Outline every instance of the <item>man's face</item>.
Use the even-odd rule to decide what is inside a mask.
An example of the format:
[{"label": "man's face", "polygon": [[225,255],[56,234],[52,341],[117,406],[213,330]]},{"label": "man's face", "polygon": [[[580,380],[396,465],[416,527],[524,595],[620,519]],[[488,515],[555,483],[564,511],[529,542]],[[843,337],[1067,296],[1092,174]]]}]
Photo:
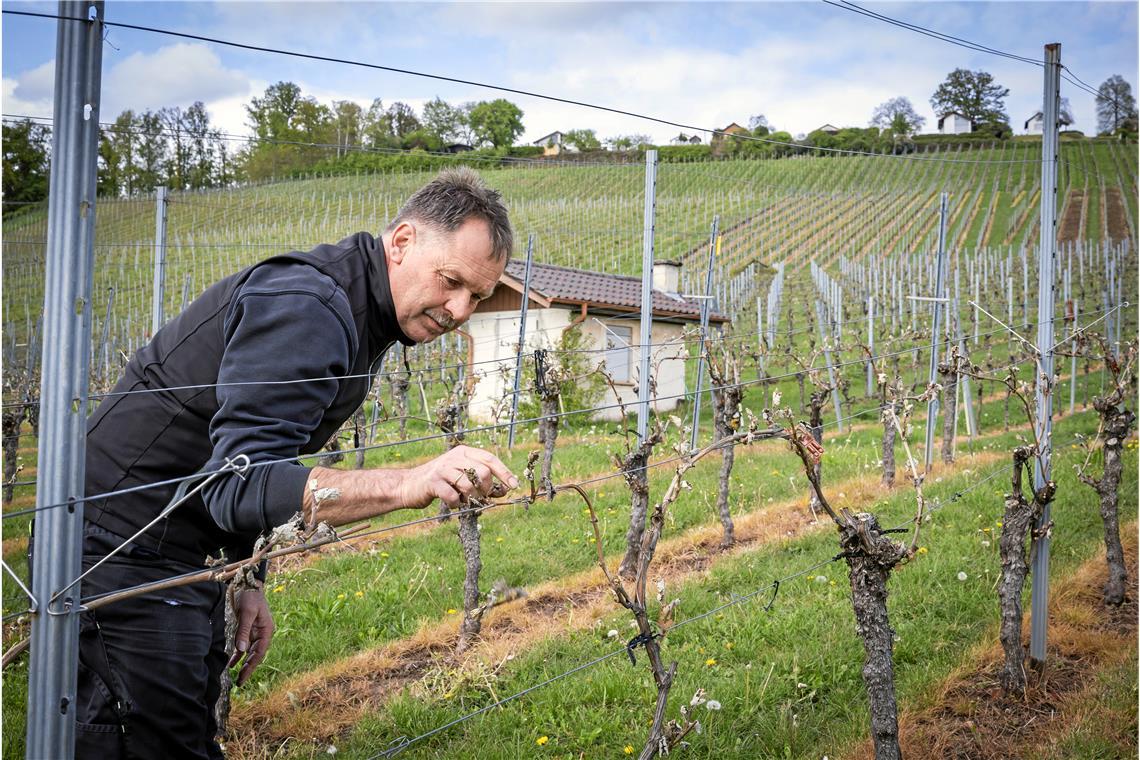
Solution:
[{"label": "man's face", "polygon": [[466,322],[479,302],[489,297],[503,272],[506,261],[493,261],[489,224],[484,220],[471,218],[450,234],[419,222],[403,222],[393,230],[387,247],[389,278],[398,323],[407,337],[418,343],[428,342]]}]

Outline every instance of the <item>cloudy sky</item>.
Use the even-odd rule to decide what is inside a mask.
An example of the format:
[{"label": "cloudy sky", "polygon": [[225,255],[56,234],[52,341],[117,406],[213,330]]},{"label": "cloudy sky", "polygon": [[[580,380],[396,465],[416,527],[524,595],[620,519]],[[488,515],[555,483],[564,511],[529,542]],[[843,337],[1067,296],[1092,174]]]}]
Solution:
[{"label": "cloudy sky", "polygon": [[[926,132],[936,129],[928,98],[951,69],[987,70],[1011,92],[1005,104],[1016,132],[1041,103],[1042,67],[954,46],[819,2],[554,3],[126,2],[108,0],[105,18],[263,46],[337,57],[555,95],[700,126],[721,127],[763,112],[777,128],[803,134],[821,125],[866,126],[874,106],[897,95],[907,96],[927,119]],[[418,108],[436,95],[454,103],[504,96],[491,90],[401,74],[315,62],[114,27],[104,48],[102,121],[111,121],[118,112],[205,102],[215,124],[232,133],[248,134],[243,105],[275,81],[290,80],[323,102],[348,98],[366,106],[375,98],[404,101]],[[1093,88],[1115,73],[1137,86],[1137,2],[925,2],[867,3],[877,12],[1023,56],[1040,59],[1044,43],[1062,42],[1062,63]],[[6,15],[2,18],[3,114],[51,116],[55,21]],[[523,109],[526,141],[558,129],[593,128],[602,137],[643,132],[664,143],[679,130],[630,117],[518,95],[506,95]],[[1072,102],[1077,128],[1091,134],[1096,127],[1093,96],[1064,81],[1061,92]],[[55,3],[3,2],[3,9],[54,13]]]}]

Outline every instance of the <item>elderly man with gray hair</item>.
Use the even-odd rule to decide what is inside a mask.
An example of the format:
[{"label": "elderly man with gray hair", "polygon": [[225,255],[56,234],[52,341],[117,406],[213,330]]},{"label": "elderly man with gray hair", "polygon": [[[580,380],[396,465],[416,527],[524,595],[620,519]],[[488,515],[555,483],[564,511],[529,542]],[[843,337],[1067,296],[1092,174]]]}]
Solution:
[{"label": "elderly man with gray hair", "polygon": [[[230,561],[250,556],[256,538],[300,512],[312,527],[318,522],[339,525],[401,509],[425,507],[437,499],[454,508],[468,498],[516,487],[519,481],[495,455],[462,445],[427,463],[412,468],[345,471],[301,465],[296,457],[317,452],[364,400],[380,357],[397,342],[408,345],[430,341],[464,323],[495,287],[512,251],[512,232],[501,197],[468,168],[448,169],[412,196],[378,239],[364,231],[336,243],[274,257],[215,283],[132,357],[122,377],[90,419],[87,437],[86,494],[90,496],[217,470],[237,458],[248,457],[250,467],[215,478],[83,580],[86,597],[203,568],[223,552]],[[223,586],[209,582],[144,594],[82,614],[77,758],[221,758],[213,712],[225,660]],[[85,571],[154,520],[175,496],[175,484],[87,502],[84,559]],[[238,593],[235,665],[244,658],[237,682],[242,684],[266,654],[274,626],[263,592],[256,587]]]}]

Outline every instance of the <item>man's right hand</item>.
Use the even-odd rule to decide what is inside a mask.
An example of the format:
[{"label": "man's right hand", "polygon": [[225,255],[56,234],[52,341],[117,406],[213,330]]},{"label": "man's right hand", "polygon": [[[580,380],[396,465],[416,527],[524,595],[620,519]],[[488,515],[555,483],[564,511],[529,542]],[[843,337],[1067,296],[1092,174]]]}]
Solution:
[{"label": "man's right hand", "polygon": [[505,494],[503,486],[510,490],[519,486],[519,481],[498,457],[484,450],[460,445],[433,460],[405,471],[400,488],[401,503],[404,508],[424,508],[438,498],[449,508],[459,508],[467,499],[501,496]]}]

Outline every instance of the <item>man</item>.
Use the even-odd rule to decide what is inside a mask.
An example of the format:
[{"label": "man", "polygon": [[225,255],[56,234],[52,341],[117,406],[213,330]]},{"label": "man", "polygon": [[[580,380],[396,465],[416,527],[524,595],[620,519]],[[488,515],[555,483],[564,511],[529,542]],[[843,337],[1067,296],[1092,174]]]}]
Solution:
[{"label": "man", "polygon": [[[202,488],[83,579],[84,598],[201,568],[222,550],[228,560],[249,556],[256,537],[301,513],[310,526],[320,522],[339,525],[404,508],[423,508],[437,498],[450,507],[519,483],[502,462],[487,451],[461,446],[421,466],[403,470],[343,471],[302,466],[294,457],[317,452],[363,401],[379,358],[397,341],[407,345],[430,341],[466,322],[480,300],[490,297],[511,253],[512,233],[499,194],[485,186],[474,170],[447,169],[409,199],[379,240],[363,232],[335,244],[272,258],[214,284],[132,358],[119,382],[88,421],[85,493],[95,495],[218,470],[247,456],[250,466],[197,481]],[[81,626],[77,758],[221,758],[213,712],[225,659],[222,584],[202,583],[142,595],[84,613]],[[86,502],[85,571],[152,522],[177,495],[174,484]],[[237,683],[245,681],[267,652],[274,625],[260,587],[238,593],[235,664],[244,657]]]}]

